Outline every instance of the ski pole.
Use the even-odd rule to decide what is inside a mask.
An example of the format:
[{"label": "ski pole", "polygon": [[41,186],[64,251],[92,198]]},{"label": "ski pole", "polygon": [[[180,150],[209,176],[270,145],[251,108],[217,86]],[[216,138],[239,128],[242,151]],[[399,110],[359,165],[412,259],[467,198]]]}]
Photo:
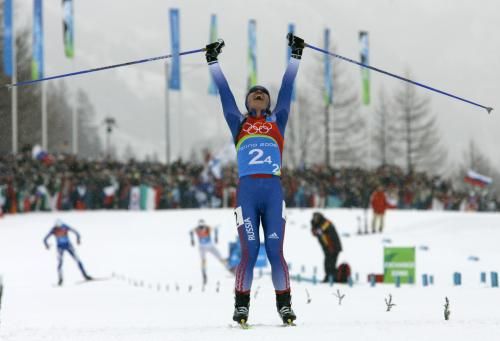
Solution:
[{"label": "ski pole", "polygon": [[[68,73],[52,76],[47,77],[34,80],[24,81],[6,85],[9,89],[13,87],[17,87],[36,83],[49,80],[74,76],[89,73],[111,69],[121,67],[127,66],[154,61],[171,58],[175,55],[173,54],[164,55],[150,58],[149,58],[117,64],[100,67],[89,69]],[[205,47],[200,49],[192,50],[179,53],[179,56],[193,54],[205,51]]]},{"label": "ski pole", "polygon": [[489,113],[494,109],[492,107],[488,107],[483,105],[461,97],[452,94],[438,89],[412,80],[392,73],[357,61],[351,59],[328,51],[314,46],[309,44],[305,43],[305,46],[312,49],[322,53],[327,54],[340,59],[360,66],[381,73],[398,79],[424,88],[438,93],[470,104],[484,109]]}]

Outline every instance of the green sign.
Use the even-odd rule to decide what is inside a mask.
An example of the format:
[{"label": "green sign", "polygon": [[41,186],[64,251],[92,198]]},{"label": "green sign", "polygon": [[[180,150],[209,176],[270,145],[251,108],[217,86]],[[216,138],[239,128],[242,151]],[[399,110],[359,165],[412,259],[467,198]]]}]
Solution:
[{"label": "green sign", "polygon": [[384,283],[395,283],[398,276],[401,283],[415,283],[415,247],[384,247]]}]

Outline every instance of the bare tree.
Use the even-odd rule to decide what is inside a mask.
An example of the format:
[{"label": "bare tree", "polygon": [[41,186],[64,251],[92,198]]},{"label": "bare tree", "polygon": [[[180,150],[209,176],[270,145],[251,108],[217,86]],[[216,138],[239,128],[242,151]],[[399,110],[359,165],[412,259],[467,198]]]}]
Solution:
[{"label": "bare tree", "polygon": [[401,151],[400,145],[397,140],[397,129],[395,112],[383,88],[379,93],[379,103],[375,109],[374,116],[375,116],[374,133],[372,136],[374,148],[374,156],[377,161],[377,165],[381,165],[394,164]]},{"label": "bare tree", "polygon": [[99,128],[95,120],[96,113],[88,95],[80,89],[77,94],[77,104],[78,126],[79,132],[78,136],[79,142],[79,156],[85,158],[98,158],[103,150],[102,143],[99,133]]},{"label": "bare tree", "polygon": [[[324,116],[324,108],[321,109],[323,119],[322,124],[327,128],[323,134],[329,133],[328,138],[323,140],[330,141],[331,145],[329,149],[333,155],[333,161],[336,166],[359,166],[364,164],[365,160],[365,153],[364,149],[365,141],[365,121],[361,114],[359,97],[353,81],[348,75],[345,68],[345,64],[336,59],[332,59],[332,64],[333,102],[329,114],[329,119]],[[324,71],[323,60],[321,56],[316,56],[318,61],[316,71],[313,76],[317,87],[320,85],[322,99],[325,92]],[[331,42],[332,52],[337,50],[335,43]]]},{"label": "bare tree", "polygon": [[[296,103],[293,109],[293,114],[290,118],[292,129],[288,128],[285,149],[288,160],[297,160],[295,165],[317,163],[324,163],[326,159],[326,152],[330,150],[330,160],[333,155],[334,166],[358,166],[364,162],[364,122],[359,109],[360,105],[358,96],[342,64],[334,61],[332,78],[333,86],[333,104],[328,112],[329,118],[325,114],[324,91],[324,79],[323,60],[318,55],[316,65],[306,78],[301,87],[297,89]],[[325,140],[330,142],[329,149],[325,144]],[[289,153],[295,153],[292,157]]]},{"label": "bare tree", "polygon": [[130,160],[134,160],[136,159],[136,155],[134,150],[130,144],[129,142],[124,149],[122,158],[124,161],[125,162],[129,162]]},{"label": "bare tree", "polygon": [[[63,82],[49,82],[47,86],[48,143],[49,151],[62,152],[69,152],[72,131],[71,120],[72,111],[68,101],[68,90]],[[18,87],[18,139],[20,150],[24,146],[30,146],[41,142],[41,88],[40,84]],[[92,123],[95,118],[94,108],[87,95],[80,91],[78,95],[79,105],[79,138],[84,157],[97,156],[100,150],[100,141],[97,134],[97,129]],[[18,80],[29,80],[31,76],[31,31],[25,28],[18,28],[16,38],[16,56],[17,76]],[[12,147],[11,93],[7,91],[0,91],[0,152],[10,152]],[[0,72],[0,81],[4,84],[11,83],[11,78],[5,75],[3,68]],[[3,6],[0,6],[0,20],[3,20]],[[4,45],[0,43],[0,53],[3,54]],[[0,38],[3,39],[3,31],[0,31]],[[90,149],[95,150],[93,154],[89,152]]]},{"label": "bare tree", "polygon": [[[285,133],[285,141],[283,165],[287,167],[293,167],[302,166],[305,164],[318,162],[316,151],[321,148],[320,142],[317,138],[316,132],[318,128],[319,118],[318,107],[313,95],[317,90],[310,86],[302,88],[296,89],[295,101],[292,102],[287,127]],[[277,93],[276,87],[273,87],[273,92]]]},{"label": "bare tree", "polygon": [[[407,83],[403,83],[394,98],[395,107],[400,117],[398,129],[401,141],[404,145],[404,161],[407,171],[411,172],[418,169],[439,173],[444,165],[446,158],[446,152],[441,145],[440,133],[437,128],[435,116],[431,113],[428,97],[418,96],[415,87]],[[411,77],[408,73],[406,77]]]},{"label": "bare tree", "polygon": [[333,76],[334,91],[333,110],[333,122],[334,160],[336,165],[343,166],[360,166],[365,164],[365,121],[361,114],[359,97],[351,79],[346,74],[344,64],[335,62]]},{"label": "bare tree", "polygon": [[59,152],[70,153],[71,151],[72,123],[72,109],[67,100],[69,96],[69,92],[66,87],[64,82],[58,83],[49,83],[48,86],[47,116],[48,134],[48,149],[52,152]]}]

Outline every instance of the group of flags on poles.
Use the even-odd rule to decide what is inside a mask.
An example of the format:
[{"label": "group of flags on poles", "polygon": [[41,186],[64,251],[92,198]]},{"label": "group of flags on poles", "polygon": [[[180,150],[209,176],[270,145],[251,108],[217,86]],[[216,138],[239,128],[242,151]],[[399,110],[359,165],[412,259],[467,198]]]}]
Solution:
[{"label": "group of flags on poles", "polygon": [[[44,78],[44,36],[43,13],[43,0],[33,0],[33,19],[32,42],[32,60],[31,65],[32,75],[32,79]],[[14,27],[13,0],[4,0],[4,8],[3,28],[4,32],[3,47],[3,67],[4,73],[8,76],[12,76],[13,70]],[[73,9],[73,0],[62,0],[63,12],[63,35],[66,57],[70,58],[74,58],[74,32]]]},{"label": "group of flags on poles", "polygon": [[[32,79],[44,78],[43,0],[33,0],[33,11],[32,70]],[[169,78],[169,89],[174,90],[181,90],[181,67],[179,55],[180,49],[180,10],[172,7],[169,11],[171,50],[173,55]],[[4,47],[3,64],[4,74],[12,76],[13,64],[12,51],[14,42],[13,31],[13,0],[4,0],[3,41]],[[63,29],[64,51],[67,58],[74,59],[74,0],[61,0],[63,9]],[[247,84],[248,88],[256,85],[258,80],[257,63],[257,25],[256,20],[252,19],[248,23],[248,69]],[[333,104],[333,74],[332,57],[325,54],[324,59],[324,99],[325,105]],[[361,67],[362,91],[362,102],[365,106],[370,104],[370,83],[369,70]],[[360,60],[364,65],[369,63],[368,31],[359,31]],[[217,15],[212,13],[210,20],[209,42],[213,42],[218,38]],[[324,29],[324,50],[330,50],[330,29]],[[217,89],[211,77],[208,89],[209,95],[217,95]],[[294,33],[295,25],[291,22],[288,26],[288,32]],[[290,48],[287,47],[287,62],[290,57]],[[295,100],[295,90],[291,98]]]},{"label": "group of flags on poles", "polygon": [[[174,90],[181,90],[181,85],[180,60],[177,55],[180,51],[179,41],[180,43],[179,13],[179,9],[170,9],[171,47],[172,54],[174,55],[170,71],[169,82],[169,89]],[[248,46],[247,61],[248,65],[247,88],[257,85],[258,80],[257,63],[257,25],[256,20],[252,19],[248,21]],[[334,90],[332,56],[325,54],[324,59],[324,101],[326,106],[333,104],[333,94]],[[361,71],[362,79],[362,101],[364,105],[370,105],[370,85],[369,70],[363,67]],[[360,48],[360,59],[363,64],[368,64],[369,49],[368,40],[368,33],[364,31],[359,32]],[[209,43],[214,42],[218,38],[217,15],[212,13],[210,20]],[[324,34],[324,49],[330,51],[330,29],[325,29]],[[207,92],[211,95],[216,95],[219,93],[211,76]],[[289,23],[288,28],[288,32],[295,33],[295,24]],[[291,50],[287,46],[286,55],[286,62],[290,58]],[[295,101],[295,88],[292,94],[292,101]]]}]

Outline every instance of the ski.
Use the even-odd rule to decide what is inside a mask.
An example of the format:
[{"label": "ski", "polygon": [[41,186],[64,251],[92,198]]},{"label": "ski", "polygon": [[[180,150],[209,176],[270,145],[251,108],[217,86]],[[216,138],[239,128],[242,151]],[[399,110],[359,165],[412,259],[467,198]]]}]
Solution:
[{"label": "ski", "polygon": [[238,323],[241,328],[245,330],[248,329],[250,329],[250,326],[245,319],[241,319]]}]

